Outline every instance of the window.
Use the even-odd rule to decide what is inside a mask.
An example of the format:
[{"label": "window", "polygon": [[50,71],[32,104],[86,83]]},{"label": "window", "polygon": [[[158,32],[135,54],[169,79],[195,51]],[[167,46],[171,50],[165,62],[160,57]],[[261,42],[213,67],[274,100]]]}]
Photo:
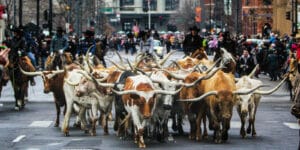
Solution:
[{"label": "window", "polygon": [[[157,0],[150,0],[150,8],[152,11],[157,10]],[[143,3],[143,8],[147,8],[148,6],[148,0],[144,0]]]},{"label": "window", "polygon": [[134,0],[120,0],[120,10],[125,11],[132,11],[135,9],[133,8],[126,8],[126,6],[134,5]]},{"label": "window", "polygon": [[272,0],[263,0],[263,5],[271,5],[272,4]]},{"label": "window", "polygon": [[250,0],[246,0],[245,3],[246,6],[249,6],[250,4]]},{"label": "window", "polygon": [[172,10],[177,10],[179,7],[179,0],[165,0],[165,10],[169,11]]}]

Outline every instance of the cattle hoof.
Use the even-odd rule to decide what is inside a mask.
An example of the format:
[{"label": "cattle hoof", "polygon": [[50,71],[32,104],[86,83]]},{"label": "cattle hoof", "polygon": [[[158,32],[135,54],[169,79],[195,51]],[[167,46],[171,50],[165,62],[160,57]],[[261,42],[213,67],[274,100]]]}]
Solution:
[{"label": "cattle hoof", "polygon": [[175,123],[172,124],[172,129],[173,131],[177,131],[178,129]]},{"label": "cattle hoof", "polygon": [[208,138],[208,135],[206,135],[208,134],[204,135],[201,137],[205,140],[209,139]]},{"label": "cattle hoof", "polygon": [[19,111],[21,109],[17,106],[16,106],[13,108],[17,111]]},{"label": "cattle hoof", "polygon": [[240,136],[241,134],[242,138],[245,138],[246,137],[246,133],[245,130],[240,130]]},{"label": "cattle hoof", "polygon": [[65,132],[64,135],[65,137],[69,137],[70,136],[69,132]]},{"label": "cattle hoof", "polygon": [[55,127],[59,127],[59,123],[55,123],[54,126]]},{"label": "cattle hoof", "polygon": [[229,140],[228,139],[228,132],[223,132],[222,136],[222,140],[225,141]]},{"label": "cattle hoof", "polygon": [[256,132],[253,132],[252,135],[252,137],[256,137]]},{"label": "cattle hoof", "polygon": [[217,144],[220,144],[222,142],[221,139],[216,139],[213,141]]},{"label": "cattle hoof", "polygon": [[251,128],[248,128],[247,130],[247,134],[250,134],[251,132]]},{"label": "cattle hoof", "polygon": [[145,144],[140,142],[139,144],[139,148],[146,148],[146,145]]},{"label": "cattle hoof", "polygon": [[96,136],[96,133],[94,132],[90,132],[91,137],[92,136]]},{"label": "cattle hoof", "polygon": [[178,131],[180,135],[184,135],[184,132],[182,126],[179,126]]},{"label": "cattle hoof", "polygon": [[189,139],[192,140],[196,139],[195,138],[195,136],[193,135],[189,135]]},{"label": "cattle hoof", "polygon": [[201,139],[202,141],[201,136],[196,136],[196,141],[201,141]]},{"label": "cattle hoof", "polygon": [[109,133],[108,132],[104,132],[104,135],[109,135]]}]

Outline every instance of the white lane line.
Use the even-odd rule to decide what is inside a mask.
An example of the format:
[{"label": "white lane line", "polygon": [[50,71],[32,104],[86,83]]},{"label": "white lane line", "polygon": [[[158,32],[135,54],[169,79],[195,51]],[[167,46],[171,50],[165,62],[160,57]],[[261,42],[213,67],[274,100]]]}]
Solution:
[{"label": "white lane line", "polygon": [[298,123],[294,123],[284,122],[283,124],[291,129],[300,129],[300,127]]},{"label": "white lane line", "polygon": [[230,126],[230,128],[234,128],[238,129],[241,128],[241,122],[239,121],[231,121]]},{"label": "white lane line", "polygon": [[22,139],[26,137],[26,135],[21,135],[19,136],[12,141],[14,143],[21,141]]},{"label": "white lane line", "polygon": [[50,126],[53,121],[34,121],[27,127],[36,127],[45,128]]}]

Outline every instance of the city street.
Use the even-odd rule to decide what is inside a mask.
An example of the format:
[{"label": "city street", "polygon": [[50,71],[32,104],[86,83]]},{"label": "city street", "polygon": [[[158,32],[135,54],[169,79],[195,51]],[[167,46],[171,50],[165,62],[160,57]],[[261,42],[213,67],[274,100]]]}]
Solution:
[{"label": "city street", "polygon": [[[136,149],[139,147],[130,139],[123,140],[118,138],[113,130],[113,121],[109,121],[109,130],[110,134],[106,136],[103,135],[103,130],[99,125],[97,128],[97,136],[92,137],[80,130],[72,127],[70,131],[70,137],[65,137],[59,128],[54,127],[55,113],[56,115],[52,94],[43,94],[43,82],[40,77],[36,77],[36,86],[29,88],[29,101],[23,110],[19,111],[14,111],[14,99],[10,83],[3,89],[0,101],[0,150],[14,149],[29,150],[78,149]],[[257,137],[254,138],[249,135],[243,140],[239,134],[240,128],[240,121],[235,108],[229,132],[229,140],[225,143],[219,144],[215,144],[212,139],[212,131],[209,132],[209,139],[198,142],[189,140],[187,136],[179,136],[170,129],[171,119],[169,123],[169,129],[171,133],[169,137],[165,143],[160,143],[154,140],[146,140],[147,149],[214,149],[233,149],[240,150],[238,149],[285,150],[293,150],[297,149],[299,139],[298,126],[295,117],[290,114],[290,108],[291,104],[288,93],[282,87],[271,95],[263,97],[259,106],[256,119],[256,125]],[[261,74],[259,79],[265,84],[271,85],[265,89],[274,87],[280,81],[269,81],[269,77]],[[174,60],[183,57],[183,52],[176,52],[169,60]],[[189,124],[186,118],[184,124],[184,129],[186,133],[189,131]],[[123,57],[133,60],[134,56],[122,54]],[[71,127],[75,119],[73,116],[70,123]],[[109,59],[117,61],[116,55]],[[61,114],[61,123],[64,117]]]}]

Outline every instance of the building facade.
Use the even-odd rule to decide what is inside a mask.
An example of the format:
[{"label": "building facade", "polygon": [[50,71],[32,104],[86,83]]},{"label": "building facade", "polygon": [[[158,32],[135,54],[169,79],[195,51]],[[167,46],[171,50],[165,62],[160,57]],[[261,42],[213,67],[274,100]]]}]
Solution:
[{"label": "building facade", "polygon": [[[169,24],[170,15],[174,14],[186,1],[182,0],[151,0],[149,5],[150,11],[148,9],[148,0],[105,0],[105,7],[104,12],[108,17],[111,24],[118,30],[122,30],[124,31],[131,30],[136,23],[141,29],[145,29],[150,27],[150,28],[158,30],[175,30],[173,26]],[[196,5],[197,1],[195,0],[189,0],[195,2]]]}]

